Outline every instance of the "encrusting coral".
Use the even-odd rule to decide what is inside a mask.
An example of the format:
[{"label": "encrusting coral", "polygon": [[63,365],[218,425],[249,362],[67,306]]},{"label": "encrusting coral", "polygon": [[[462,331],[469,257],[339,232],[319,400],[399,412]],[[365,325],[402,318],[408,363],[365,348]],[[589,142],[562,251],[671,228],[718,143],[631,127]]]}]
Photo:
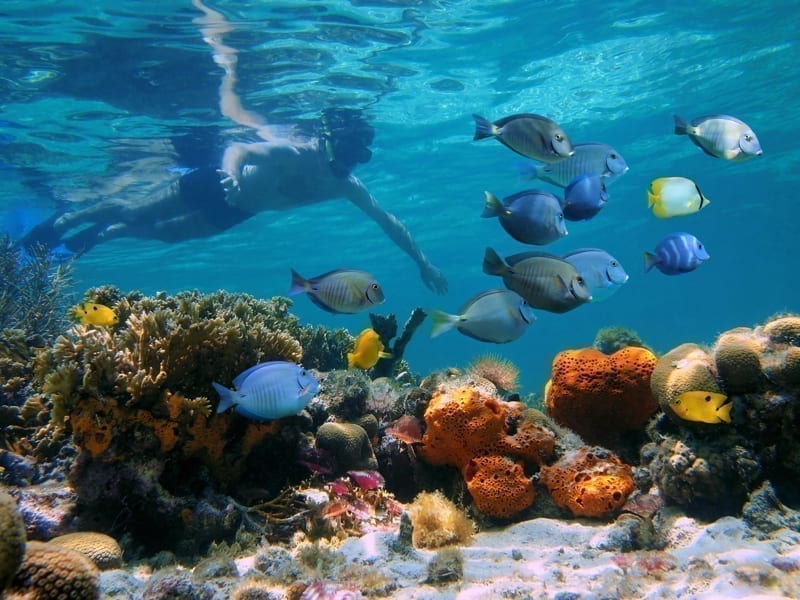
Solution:
[{"label": "encrusting coral", "polygon": [[78,552],[52,544],[35,541],[29,541],[23,561],[14,577],[11,586],[7,592],[8,598],[13,600],[17,599],[46,600],[57,598],[63,598],[71,600],[96,600],[99,596],[98,577],[100,573],[90,560]]},{"label": "encrusting coral", "polygon": [[96,532],[83,531],[66,534],[50,539],[49,543],[79,552],[88,558],[101,570],[117,568],[122,564],[122,550],[117,541],[112,537],[102,533]]},{"label": "encrusting coral", "polygon": [[423,460],[434,465],[450,465],[459,469],[467,482],[470,493],[478,509],[487,515],[504,518],[512,517],[530,506],[534,499],[533,487],[523,467],[536,467],[549,457],[555,447],[555,437],[547,428],[524,419],[525,406],[518,402],[506,402],[483,394],[479,389],[466,385],[435,391],[425,412],[426,431],[418,453]]},{"label": "encrusting coral", "polygon": [[626,347],[609,356],[593,348],[561,351],[553,360],[551,378],[545,387],[545,405],[547,412],[556,422],[573,430],[590,444],[615,445],[624,434],[642,430],[647,421],[659,409],[650,387],[650,378],[657,361],[653,353],[643,347]]},{"label": "encrusting coral", "polygon": [[9,583],[22,562],[26,545],[25,523],[17,508],[16,501],[9,495],[0,489],[0,596],[2,596],[2,591]]},{"label": "encrusting coral", "polygon": [[546,487],[557,505],[568,510],[575,516],[598,517],[613,513],[621,508],[634,488],[634,484],[631,467],[623,463],[612,453],[602,448],[594,447],[585,447],[562,456],[557,462],[550,466],[543,466],[540,471],[539,481]]}]

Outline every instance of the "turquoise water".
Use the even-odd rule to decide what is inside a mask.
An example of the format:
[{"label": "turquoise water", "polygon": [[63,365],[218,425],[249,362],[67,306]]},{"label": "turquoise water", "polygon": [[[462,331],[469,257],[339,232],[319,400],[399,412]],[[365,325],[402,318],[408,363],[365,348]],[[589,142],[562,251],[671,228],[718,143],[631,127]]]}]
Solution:
[{"label": "turquoise water", "polygon": [[[100,245],[76,261],[77,292],[102,283],[145,292],[224,289],[267,297],[287,292],[290,267],[309,277],[342,266],[373,271],[385,289],[387,300],[379,312],[394,312],[402,322],[416,305],[454,311],[471,295],[502,283],[480,271],[486,245],[505,255],[529,249],[511,239],[494,220],[480,219],[484,189],[503,197],[526,187],[556,188],[522,182],[517,175],[519,157],[495,141],[473,142],[472,112],[494,119],[518,112],[537,112],[558,121],[574,141],[604,141],[622,152],[631,170],[610,188],[611,201],[593,221],[569,224],[570,235],[543,250],[560,254],[585,246],[602,247],[621,260],[631,280],[612,298],[559,315],[537,310],[538,320],[521,339],[507,345],[487,345],[452,332],[431,341],[426,323],[406,351],[413,370],[422,374],[447,365],[463,365],[487,351],[509,357],[523,369],[524,391],[540,391],[556,351],[590,344],[601,326],[627,325],[660,352],[686,341],[711,342],[719,332],[740,325],[753,325],[782,310],[798,310],[799,282],[793,260],[796,250],[800,117],[794,107],[800,92],[800,56],[795,28],[796,2],[777,1],[745,6],[742,2],[643,2],[413,1],[214,2],[233,27],[224,42],[239,50],[237,90],[246,106],[278,124],[310,120],[328,105],[362,108],[376,129],[373,160],[355,170],[379,202],[406,224],[423,250],[449,279],[449,292],[440,298],[423,286],[413,263],[347,201],[334,201],[286,213],[263,213],[217,237],[176,244],[126,239]],[[229,140],[253,141],[253,133],[221,116],[216,99],[221,74],[192,19],[200,14],[188,1],[3,2],[0,34],[3,56],[0,132],[0,225],[16,237],[62,204],[111,197],[138,199],[171,181],[179,164],[170,139],[204,131],[213,155]],[[672,113],[688,118],[724,112],[745,120],[758,133],[765,155],[744,163],[730,163],[704,155],[686,138],[672,134]],[[676,277],[644,272],[642,254],[670,232],[688,230],[703,241],[713,258],[697,271]],[[713,203],[700,214],[658,221],[645,206],[644,193],[652,178],[672,175],[694,178]],[[366,315],[331,316],[300,296],[293,307],[304,322],[347,328],[355,334],[369,323]]]}]

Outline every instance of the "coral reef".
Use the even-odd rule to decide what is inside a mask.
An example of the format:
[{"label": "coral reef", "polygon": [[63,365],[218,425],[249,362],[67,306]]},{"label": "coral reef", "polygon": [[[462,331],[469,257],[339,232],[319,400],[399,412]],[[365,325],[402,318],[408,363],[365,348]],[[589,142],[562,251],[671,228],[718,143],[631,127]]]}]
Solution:
[{"label": "coral reef", "polygon": [[316,446],[329,452],[335,457],[337,466],[339,472],[362,469],[373,470],[378,468],[378,463],[373,450],[369,435],[362,425],[351,423],[328,422],[321,425],[316,432]]},{"label": "coral reef", "polygon": [[79,552],[88,558],[101,570],[119,568],[122,562],[122,550],[118,542],[113,537],[97,532],[81,531],[62,535],[49,540],[49,543]]},{"label": "coral reef", "polygon": [[24,522],[17,508],[15,500],[0,489],[0,596],[2,596],[2,591],[9,583],[22,562],[26,544],[26,538]]},{"label": "coral reef", "polygon": [[[651,376],[651,388],[666,416],[653,421],[648,432],[652,442],[642,449],[642,461],[649,466],[651,477],[667,500],[683,507],[692,515],[711,519],[740,512],[753,489],[767,481],[780,501],[792,506],[800,505],[800,492],[793,483],[800,475],[800,443],[796,434],[800,419],[800,413],[797,409],[800,392],[800,332],[800,317],[793,315],[779,315],[754,328],[740,327],[721,333],[709,349],[691,343],[678,346],[660,358]],[[682,392],[697,390],[726,394],[732,404],[731,423],[711,424],[683,420],[671,411],[670,404]]]},{"label": "coral reef", "polygon": [[497,389],[506,394],[517,390],[519,386],[519,368],[511,361],[500,356],[492,355],[485,355],[476,358],[467,368],[467,374],[472,377],[486,379],[496,386]]},{"label": "coral reef", "polygon": [[401,364],[405,349],[417,329],[428,315],[419,307],[414,309],[405,323],[401,332],[393,344],[388,343],[397,335],[397,323],[395,315],[391,314],[385,317],[370,312],[371,327],[378,333],[387,353],[391,353],[392,357],[380,360],[372,370],[373,378],[394,376],[396,371]]},{"label": "coral reef", "polygon": [[466,514],[440,492],[422,492],[406,507],[413,528],[412,539],[413,545],[418,548],[437,548],[448,545],[464,545],[470,543],[474,530],[474,523],[468,518]]},{"label": "coral reef", "polygon": [[642,347],[652,351],[642,340],[636,332],[625,327],[619,326],[610,326],[599,329],[591,346],[607,355],[611,355],[620,350],[627,347]]},{"label": "coral reef", "polygon": [[650,350],[640,347],[626,347],[609,356],[593,348],[563,351],[554,358],[552,365],[552,375],[545,388],[545,405],[547,412],[556,422],[573,430],[589,443],[612,446],[618,445],[623,435],[642,430],[647,421],[657,410],[658,406],[650,387],[650,378],[657,360]]},{"label": "coral reef", "polygon": [[599,517],[616,512],[624,505],[628,497],[634,489],[634,484],[631,467],[623,463],[612,453],[602,448],[594,447],[586,447],[565,455],[551,466],[543,466],[540,471],[539,481],[547,488],[556,504],[560,507],[568,509],[574,516]]},{"label": "coral reef", "polygon": [[57,598],[67,598],[71,600],[96,600],[99,596],[98,577],[100,573],[90,560],[78,552],[48,543],[29,541],[27,546],[23,561],[13,580],[8,592],[9,598],[31,598],[35,600]]},{"label": "coral reef", "polygon": [[466,480],[476,506],[486,515],[504,518],[512,517],[529,506],[534,500],[533,489],[523,467],[539,466],[554,451],[555,436],[543,426],[524,420],[525,408],[520,402],[504,402],[467,385],[458,385],[449,389],[445,388],[435,392],[425,412],[426,431],[418,453],[421,458],[432,465],[449,465],[458,468]]}]

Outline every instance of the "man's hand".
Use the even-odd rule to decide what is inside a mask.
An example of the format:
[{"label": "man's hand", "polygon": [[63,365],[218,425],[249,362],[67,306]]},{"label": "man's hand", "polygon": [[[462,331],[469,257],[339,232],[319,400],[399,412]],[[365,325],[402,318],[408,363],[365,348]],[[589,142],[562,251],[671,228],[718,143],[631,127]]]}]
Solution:
[{"label": "man's hand", "polygon": [[448,290],[448,284],[446,279],[439,269],[438,269],[429,263],[420,269],[420,274],[423,281],[428,288],[440,295],[445,294]]}]

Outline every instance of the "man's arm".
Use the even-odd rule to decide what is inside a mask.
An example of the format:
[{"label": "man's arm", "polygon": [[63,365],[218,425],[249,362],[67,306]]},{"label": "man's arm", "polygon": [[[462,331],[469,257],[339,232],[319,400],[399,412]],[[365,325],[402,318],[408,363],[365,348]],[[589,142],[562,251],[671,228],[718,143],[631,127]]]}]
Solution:
[{"label": "man's arm", "polygon": [[433,291],[439,294],[447,293],[447,281],[443,275],[428,259],[420,249],[405,226],[392,214],[382,208],[359,179],[351,175],[346,182],[345,196],[375,221],[395,244],[412,258],[418,266],[424,283]]}]

